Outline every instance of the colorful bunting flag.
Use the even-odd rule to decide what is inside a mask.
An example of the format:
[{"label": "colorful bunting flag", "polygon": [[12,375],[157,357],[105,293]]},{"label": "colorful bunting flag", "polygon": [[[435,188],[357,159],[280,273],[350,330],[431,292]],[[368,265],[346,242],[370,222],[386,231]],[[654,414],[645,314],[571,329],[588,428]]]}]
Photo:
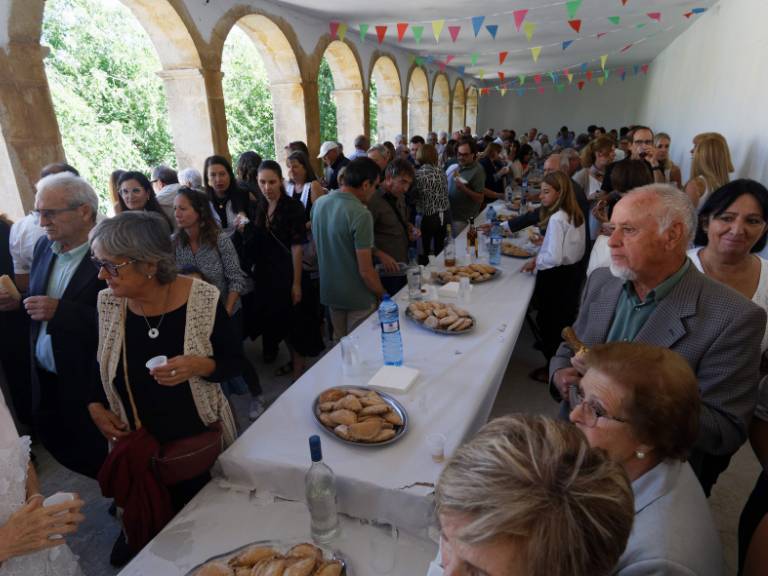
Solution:
[{"label": "colorful bunting flag", "polygon": [[658,22],[661,22],[661,16],[662,16],[661,12],[653,12],[649,13],[646,14],[649,18]]},{"label": "colorful bunting flag", "polygon": [[568,23],[573,30],[578,33],[580,32],[581,25],[582,21],[579,19],[575,19],[577,20],[569,20]]},{"label": "colorful bunting flag", "polygon": [[541,52],[542,48],[541,46],[536,46],[538,47],[534,47],[530,48],[530,49],[532,56],[534,62],[537,62]]},{"label": "colorful bunting flag", "polygon": [[483,23],[485,19],[485,16],[476,16],[472,18],[472,23],[474,32],[474,36],[477,38],[482,27]]},{"label": "colorful bunting flag", "polygon": [[625,82],[626,75],[626,71],[622,70],[621,75],[620,73],[620,77],[623,83],[624,80]]},{"label": "colorful bunting flag", "polygon": [[422,57],[417,57],[415,61],[416,65],[420,67],[424,65],[425,59]]},{"label": "colorful bunting flag", "polygon": [[442,20],[437,20],[432,22],[432,29],[433,33],[436,43],[438,43],[441,34],[445,23],[445,19],[440,19]]},{"label": "colorful bunting flag", "polygon": [[579,81],[577,84],[579,90],[581,91],[583,88],[585,84],[585,82],[583,81]]},{"label": "colorful bunting flag", "polygon": [[534,81],[536,85],[540,85],[542,81],[542,77],[540,74],[536,74],[534,77]]},{"label": "colorful bunting flag", "polygon": [[525,91],[525,89],[521,88],[520,87],[517,91],[518,96],[523,96]]},{"label": "colorful bunting flag", "polygon": [[603,86],[605,81],[605,78],[601,76],[597,78],[597,82],[599,86]]},{"label": "colorful bunting flag", "polygon": [[383,43],[387,30],[387,26],[385,25],[376,25],[375,28],[377,35],[378,41],[379,46]]},{"label": "colorful bunting flag", "polygon": [[446,63],[449,64],[450,64],[451,61],[455,59],[455,56],[453,55],[447,55],[446,58]]},{"label": "colorful bunting flag", "polygon": [[449,26],[448,28],[450,36],[453,42],[455,43],[458,37],[459,33],[461,29],[461,26]]},{"label": "colorful bunting flag", "polygon": [[359,31],[360,39],[361,43],[365,42],[365,38],[369,29],[369,24],[365,23],[359,25]]},{"label": "colorful bunting flag", "polygon": [[637,76],[639,72],[640,67],[638,66],[640,65],[634,65],[633,68],[634,76]]},{"label": "colorful bunting flag", "polygon": [[465,66],[461,65],[463,66],[458,66],[457,69],[458,73],[463,76],[465,73]]},{"label": "colorful bunting flag", "polygon": [[526,17],[528,10],[526,9],[520,9],[522,10],[517,10],[513,12],[515,22],[516,30],[519,32],[522,24]]},{"label": "colorful bunting flag", "polygon": [[480,69],[479,71],[479,75],[480,79],[484,79],[485,74],[485,70],[484,69]]},{"label": "colorful bunting flag", "polygon": [[549,74],[548,74],[553,83],[553,84],[557,84],[557,77],[556,72],[549,72]]},{"label": "colorful bunting flag", "polygon": [[573,42],[573,40],[562,41],[562,50],[566,50]]},{"label": "colorful bunting flag", "polygon": [[334,40],[338,38],[338,35],[337,35],[340,24],[340,22],[336,21],[331,21],[329,24],[331,39]]},{"label": "colorful bunting flag", "polygon": [[581,64],[581,70],[582,74],[586,73],[587,69],[588,66],[586,62]]},{"label": "colorful bunting flag", "polygon": [[497,33],[498,29],[498,25],[486,25],[487,30],[495,41]]},{"label": "colorful bunting flag", "polygon": [[601,55],[600,59],[601,65],[602,70],[605,70],[605,66],[608,58],[608,55],[606,54],[602,55]]},{"label": "colorful bunting flag", "polygon": [[534,33],[538,26],[532,22],[528,21],[523,24],[523,29],[528,41],[531,41]]},{"label": "colorful bunting flag", "polygon": [[607,33],[606,32],[602,32],[597,34],[596,33],[596,38],[599,39],[607,35]]},{"label": "colorful bunting flag", "polygon": [[499,52],[499,64],[500,66],[504,64],[504,60],[505,61],[508,54],[508,52],[506,51],[501,51],[503,52]]},{"label": "colorful bunting flag", "polygon": [[631,43],[626,45],[619,51],[622,53],[623,53],[629,50],[633,45],[633,43]]},{"label": "colorful bunting flag", "polygon": [[472,53],[471,56],[471,64],[472,66],[476,66],[478,61],[479,54],[477,53]]},{"label": "colorful bunting flag", "polygon": [[573,20],[582,3],[582,0],[570,0],[566,2],[566,7],[568,14],[568,19]]},{"label": "colorful bunting flag", "polygon": [[524,85],[526,80],[526,75],[524,74],[518,75],[519,85],[522,86]]},{"label": "colorful bunting flag", "polygon": [[685,18],[689,19],[693,14],[693,12],[687,12],[683,14]]},{"label": "colorful bunting flag", "polygon": [[646,25],[646,23],[638,23],[636,26],[637,29],[641,29],[645,27]]},{"label": "colorful bunting flag", "polygon": [[412,26],[411,29],[415,40],[417,45],[421,44],[422,37],[424,30],[424,26]]},{"label": "colorful bunting flag", "polygon": [[404,23],[400,22],[402,23],[397,23],[397,30],[398,42],[402,42],[403,39],[406,31],[407,31],[408,27],[408,23]]},{"label": "colorful bunting flag", "polygon": [[649,69],[649,65],[647,64],[645,64],[641,66],[641,69],[644,74],[647,74]]},{"label": "colorful bunting flag", "polygon": [[612,16],[608,17],[608,19],[611,23],[615,25],[619,25],[621,20],[620,16]]},{"label": "colorful bunting flag", "polygon": [[694,14],[700,14],[706,12],[707,9],[705,8],[694,8],[690,11]]},{"label": "colorful bunting flag", "polygon": [[441,61],[441,62],[438,63],[439,68],[441,72],[445,72],[446,70],[446,63]]},{"label": "colorful bunting flag", "polygon": [[540,94],[544,94],[545,92],[545,90],[543,86],[539,86],[537,89],[538,93]]},{"label": "colorful bunting flag", "polygon": [[505,87],[500,89],[501,96],[503,97],[505,96],[507,92],[507,88]]},{"label": "colorful bunting flag", "polygon": [[338,29],[337,33],[339,40],[343,42],[345,38],[346,33],[348,29],[348,24],[344,23],[341,23]]},{"label": "colorful bunting flag", "polygon": [[610,70],[608,69],[606,70],[604,70],[604,77],[607,81],[610,74]]},{"label": "colorful bunting flag", "polygon": [[555,87],[558,93],[562,93],[565,89],[565,85],[563,84],[557,84]]},{"label": "colorful bunting flag", "polygon": [[488,95],[489,93],[489,88],[487,87],[485,87],[481,89],[481,95]]},{"label": "colorful bunting flag", "polygon": [[498,74],[499,77],[502,82],[505,80],[505,73],[503,71],[499,71]]},{"label": "colorful bunting flag", "polygon": [[568,73],[567,76],[569,83],[569,84],[573,84],[572,83],[574,77],[574,74],[570,73]]},{"label": "colorful bunting flag", "polygon": [[592,70],[588,70],[586,74],[587,81],[591,81],[593,77],[593,72]]}]

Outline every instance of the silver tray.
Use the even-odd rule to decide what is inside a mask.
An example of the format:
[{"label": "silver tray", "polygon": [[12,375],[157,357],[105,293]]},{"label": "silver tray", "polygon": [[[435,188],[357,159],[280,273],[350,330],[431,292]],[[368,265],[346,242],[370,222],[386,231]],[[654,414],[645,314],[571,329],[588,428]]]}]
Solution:
[{"label": "silver tray", "polygon": [[[502,274],[502,270],[498,267],[494,267],[496,271],[488,280],[478,282],[470,280],[470,283],[474,285],[481,285],[490,282],[499,278]],[[432,273],[429,281],[437,284],[442,285],[448,283],[439,279],[435,274],[445,272],[445,266],[443,268]],[[463,267],[467,265],[460,265]],[[459,267],[458,265],[455,267]]]},{"label": "silver tray", "polygon": [[341,572],[342,576],[351,576],[347,569],[347,563],[345,559],[339,552],[324,545],[320,545],[315,543],[310,540],[264,540],[252,542],[222,554],[211,557],[197,565],[186,574],[186,576],[192,576],[206,564],[216,561],[225,562],[247,548],[253,546],[260,546],[271,547],[285,553],[291,548],[296,545],[304,543],[310,543],[322,550],[326,559],[341,561],[343,567]]},{"label": "silver tray", "polygon": [[406,308],[405,315],[411,322],[416,324],[426,330],[439,334],[453,336],[462,335],[474,332],[477,325],[477,321],[475,317],[471,315],[469,317],[473,323],[471,327],[461,331],[451,331],[441,328],[433,328],[426,325],[413,317]]},{"label": "silver tray", "polygon": [[382,397],[401,418],[404,423],[400,426],[395,426],[396,433],[394,437],[386,441],[375,443],[358,442],[344,439],[339,436],[331,429],[324,425],[318,416],[319,412],[319,395],[315,398],[312,408],[313,415],[316,422],[324,432],[339,441],[349,445],[367,448],[375,448],[391,444],[397,442],[406,432],[408,428],[408,417],[405,408],[394,398],[388,394],[366,386],[357,386],[339,385],[331,388],[345,390],[352,389],[368,391],[374,391]]}]

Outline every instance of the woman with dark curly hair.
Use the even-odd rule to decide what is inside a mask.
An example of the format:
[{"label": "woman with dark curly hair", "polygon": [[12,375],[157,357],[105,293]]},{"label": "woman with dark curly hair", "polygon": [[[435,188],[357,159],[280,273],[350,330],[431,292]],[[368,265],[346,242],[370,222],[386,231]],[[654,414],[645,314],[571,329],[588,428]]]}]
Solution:
[{"label": "woman with dark curly hair", "polygon": [[169,220],[156,198],[154,190],[147,176],[140,172],[136,171],[127,171],[120,175],[117,181],[119,197],[118,195],[119,208],[118,212],[122,212],[132,210],[143,210],[160,214],[169,226],[169,232],[173,230],[173,223]]}]

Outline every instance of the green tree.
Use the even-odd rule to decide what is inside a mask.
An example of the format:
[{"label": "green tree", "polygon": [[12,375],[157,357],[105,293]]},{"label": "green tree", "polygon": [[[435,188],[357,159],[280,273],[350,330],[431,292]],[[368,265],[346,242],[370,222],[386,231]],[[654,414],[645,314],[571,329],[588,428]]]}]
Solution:
[{"label": "green tree", "polygon": [[320,141],[337,141],[337,109],[332,94],[335,89],[332,73],[329,65],[325,57],[323,57],[320,65],[318,77],[318,93],[320,113]]},{"label": "green tree", "polygon": [[369,93],[369,112],[370,134],[370,138],[372,145],[378,142],[378,112],[377,107],[378,103],[377,94],[377,87],[373,78],[371,77]]}]

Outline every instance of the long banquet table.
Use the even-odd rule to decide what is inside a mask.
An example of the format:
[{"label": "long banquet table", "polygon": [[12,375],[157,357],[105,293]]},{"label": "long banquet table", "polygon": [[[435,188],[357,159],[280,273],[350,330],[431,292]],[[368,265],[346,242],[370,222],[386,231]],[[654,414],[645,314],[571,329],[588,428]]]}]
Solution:
[{"label": "long banquet table", "polygon": [[[315,421],[311,410],[315,397],[326,388],[341,384],[364,385],[382,364],[380,330],[375,313],[353,332],[359,343],[364,363],[363,374],[355,380],[343,377],[340,346],[334,347],[292,386],[218,458],[220,471],[230,485],[268,498],[304,502],[304,476],[309,464],[308,436],[321,434],[324,459],[337,476],[339,512],[357,519],[390,523],[418,539],[426,539],[434,522],[432,491],[442,466],[431,459],[426,442],[427,434],[444,433],[448,455],[486,423],[522,325],[534,286],[534,276],[519,272],[525,260],[502,257],[500,277],[473,287],[470,304],[462,304],[478,321],[474,332],[455,336],[437,335],[403,317],[407,302],[407,287],[396,296],[400,311],[405,365],[420,370],[420,376],[408,392],[394,395],[409,413],[409,431],[397,442],[381,448],[350,446],[325,433]],[[196,533],[195,542],[205,542],[205,530],[225,530],[229,520],[225,507],[217,508],[217,501],[226,502],[225,492],[208,487],[156,539],[167,538],[167,532],[182,523]],[[156,566],[153,540],[123,573],[134,575],[136,566]],[[197,521],[201,505],[218,518],[205,524]],[[465,255],[466,231],[455,239],[460,260]],[[254,530],[272,522],[254,514]],[[179,574],[170,569],[146,571],[152,574]],[[197,549],[194,556],[198,561],[207,556]]]}]

